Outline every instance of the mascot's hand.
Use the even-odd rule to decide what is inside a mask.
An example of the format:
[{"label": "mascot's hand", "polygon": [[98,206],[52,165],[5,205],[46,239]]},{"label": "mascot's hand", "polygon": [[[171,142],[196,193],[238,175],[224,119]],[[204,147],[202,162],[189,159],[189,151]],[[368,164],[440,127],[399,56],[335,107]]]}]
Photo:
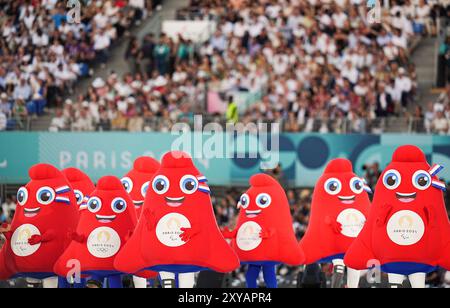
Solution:
[{"label": "mascot's hand", "polygon": [[271,230],[262,229],[259,235],[261,239],[267,239],[273,236],[274,232]]},{"label": "mascot's hand", "polygon": [[181,228],[180,230],[184,233],[180,234],[180,237],[183,242],[187,242],[191,239],[197,234],[198,234],[198,231],[197,231],[192,228]]},{"label": "mascot's hand", "polygon": [[0,227],[0,233],[6,233],[10,231],[11,230],[11,226],[9,224],[5,223],[3,223]]},{"label": "mascot's hand", "polygon": [[28,243],[28,244],[33,246],[34,245],[40,244],[42,241],[42,237],[39,235],[33,235],[33,236],[29,238]]},{"label": "mascot's hand", "polygon": [[338,222],[334,219],[330,218],[332,217],[327,216],[325,219],[325,224],[331,227],[332,231],[337,234],[340,234],[342,231],[342,224]]},{"label": "mascot's hand", "polygon": [[393,206],[389,204],[385,204],[381,209],[381,211],[376,221],[376,225],[379,227],[380,227],[384,226],[387,222],[389,216],[393,209]]},{"label": "mascot's hand", "polygon": [[72,232],[69,234],[69,238],[74,241],[76,242],[83,243],[85,241],[85,237],[84,236],[79,234],[76,232]]},{"label": "mascot's hand", "polygon": [[225,237],[223,238],[230,239],[234,238],[234,232],[233,232],[227,227],[225,227],[222,231],[222,235]]}]

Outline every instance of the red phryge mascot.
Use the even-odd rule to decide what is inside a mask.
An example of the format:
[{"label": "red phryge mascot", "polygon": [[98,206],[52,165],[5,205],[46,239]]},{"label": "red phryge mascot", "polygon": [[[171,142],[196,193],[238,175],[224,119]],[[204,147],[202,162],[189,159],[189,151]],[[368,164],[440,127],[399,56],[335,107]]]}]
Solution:
[{"label": "red phryge mascot", "polygon": [[236,229],[231,233],[227,228],[224,232],[225,237],[232,239],[232,246],[238,255],[242,264],[248,264],[249,266],[246,277],[248,288],[257,288],[257,280],[262,269],[265,282],[268,288],[276,288],[277,284],[275,266],[282,263],[296,266],[304,263],[304,256],[298,244],[293,227],[293,223],[287,198],[281,185],[273,178],[264,174],[259,174],[251,178],[250,183],[251,187],[240,199],[238,206],[241,210]]},{"label": "red phryge mascot", "polygon": [[119,288],[122,286],[121,279],[121,273],[116,271],[113,266],[115,258],[120,250],[131,235],[137,223],[136,212],[131,200],[122,185],[119,179],[115,177],[108,176],[100,179],[96,189],[91,195],[87,203],[87,210],[82,211],[78,226],[75,233],[71,234],[72,242],[65,252],[60,258],[55,266],[55,272],[61,275],[67,275],[71,269],[68,265],[69,260],[79,260],[82,274],[91,276],[98,281],[102,281],[107,277],[109,282],[109,287],[114,288]]},{"label": "red phryge mascot", "polygon": [[158,171],[160,167],[160,163],[156,160],[150,157],[139,157],[134,163],[133,169],[121,180],[122,183],[127,192],[130,196],[136,209],[137,214],[139,219],[141,215],[141,211],[144,204],[145,198],[149,187],[153,178],[154,174]]},{"label": "red phryge mascot", "polygon": [[[370,209],[370,201],[368,195],[371,191],[363,179],[354,174],[352,163],[346,159],[337,159],[330,162],[326,168],[324,173],[316,184],[313,196],[309,225],[305,235],[299,244],[306,257],[306,264],[321,263],[333,263],[334,269],[332,288],[340,287],[345,269],[343,261],[345,253],[361,231],[367,219]],[[349,268],[347,282],[349,287],[353,288],[359,285],[360,272]]]},{"label": "red phryge mascot", "polygon": [[76,200],[80,211],[87,209],[87,202],[91,193],[95,190],[95,186],[91,179],[85,173],[78,169],[74,168],[69,168],[62,171],[66,177],[70,184],[75,194]]},{"label": "red phryge mascot", "polygon": [[200,174],[188,154],[180,152],[172,152],[165,155],[162,161],[161,167],[156,174],[148,191],[144,207],[144,211],[134,234],[116,259],[115,265],[118,270],[131,273],[144,269],[158,271],[163,279],[174,279],[176,273],[180,274],[180,287],[192,287],[194,279],[192,273],[209,269],[223,273],[230,272],[239,267],[239,261],[236,255],[223,237],[217,225],[210,197],[210,190],[206,183],[206,178]]},{"label": "red phryge mascot", "polygon": [[443,169],[438,165],[430,167],[423,152],[415,146],[403,146],[396,150],[391,162],[383,173],[377,185],[372,207],[369,218],[359,237],[350,248],[345,258],[345,264],[356,269],[365,269],[379,263],[383,271],[389,273],[389,280],[393,287],[398,287],[403,281],[405,276],[409,276],[413,288],[425,287],[425,275],[440,266],[450,271],[450,226],[443,198],[444,183],[439,181],[436,175]]},{"label": "red phryge mascot", "polygon": [[[132,200],[135,207],[138,220],[140,217],[148,189],[150,187],[154,174],[160,169],[160,163],[156,160],[150,157],[139,157],[134,163],[133,169],[123,178],[121,180],[122,184]],[[147,278],[154,278],[158,275],[153,272],[147,271],[139,274],[143,277],[134,276],[133,281],[136,288],[147,288]]]},{"label": "red phryge mascot", "polygon": [[78,209],[76,205],[75,197],[64,175],[52,165],[40,164],[30,168],[29,175],[31,180],[26,186],[19,189],[17,196],[17,209],[9,232],[5,234],[7,241],[0,254],[0,279],[7,279],[20,276],[43,279],[55,276],[53,269],[56,262],[68,245],[67,234],[70,230],[76,228],[78,217]]}]

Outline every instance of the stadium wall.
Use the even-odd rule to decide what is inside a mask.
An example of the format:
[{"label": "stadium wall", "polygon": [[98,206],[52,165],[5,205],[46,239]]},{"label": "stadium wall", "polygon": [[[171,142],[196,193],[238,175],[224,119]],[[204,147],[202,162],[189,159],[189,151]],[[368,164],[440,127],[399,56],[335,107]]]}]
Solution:
[{"label": "stadium wall", "polygon": [[[182,137],[167,133],[141,133],[137,134],[123,133],[28,133],[12,132],[0,134],[0,184],[20,184],[28,181],[28,168],[39,162],[50,163],[62,169],[72,166],[85,170],[95,181],[105,174],[122,176],[130,169],[135,158],[144,155],[148,155],[159,158],[168,151],[190,143],[188,147],[180,147],[193,155],[200,170],[208,177],[211,186],[245,185],[251,175],[260,172],[263,160],[269,156],[282,165],[286,181],[293,187],[313,187],[328,161],[337,157],[348,157],[354,164],[356,172],[362,176],[364,166],[379,161],[381,169],[388,163],[395,148],[403,144],[413,144],[421,147],[427,155],[430,162],[438,162],[447,167],[442,174],[444,179],[450,181],[450,136],[413,135],[399,134],[368,135],[300,134],[287,134],[273,135],[269,138],[246,136],[244,146],[237,146],[239,137],[234,134],[218,134],[212,143],[210,134],[185,133]],[[249,158],[249,152],[254,156]],[[273,145],[274,151],[269,150]],[[248,158],[235,158],[244,156]]]}]

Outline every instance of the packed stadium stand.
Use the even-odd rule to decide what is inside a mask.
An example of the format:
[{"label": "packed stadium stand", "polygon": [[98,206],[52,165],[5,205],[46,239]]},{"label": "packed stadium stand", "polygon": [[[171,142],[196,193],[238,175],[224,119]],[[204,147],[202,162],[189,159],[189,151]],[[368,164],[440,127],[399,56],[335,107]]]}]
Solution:
[{"label": "packed stadium stand", "polygon": [[[280,123],[284,131],[293,132],[379,133],[386,131],[403,131],[448,133],[449,108],[447,90],[439,97],[429,95],[430,87],[436,85],[438,52],[446,54],[446,7],[438,2],[391,1],[390,10],[383,10],[382,23],[367,24],[367,6],[357,1],[195,1],[176,12],[179,20],[213,20],[215,30],[207,40],[194,41],[190,38],[176,37],[154,29],[142,38],[135,37],[133,29],[153,11],[138,7],[141,1],[105,1],[101,6],[93,2],[83,8],[82,24],[70,24],[64,20],[64,6],[53,1],[3,1],[1,55],[3,64],[0,73],[2,112],[0,129],[45,129],[46,124],[53,131],[154,131],[169,130],[175,122],[184,121],[192,123],[194,113],[206,113],[212,120],[224,122],[237,119],[227,119],[225,109],[210,106],[209,101],[222,100],[225,105],[231,100],[245,98],[246,104],[237,117],[241,122],[270,121]],[[119,60],[127,64],[128,71],[118,72],[108,56],[118,41],[127,45]],[[45,126],[33,125],[35,118],[47,113]],[[102,69],[108,63],[108,75],[95,74],[94,69]],[[77,81],[90,76],[89,85],[78,86]],[[428,73],[418,74],[418,70],[428,69]],[[443,40],[437,51],[438,40]],[[421,54],[414,58],[415,50]]]}]

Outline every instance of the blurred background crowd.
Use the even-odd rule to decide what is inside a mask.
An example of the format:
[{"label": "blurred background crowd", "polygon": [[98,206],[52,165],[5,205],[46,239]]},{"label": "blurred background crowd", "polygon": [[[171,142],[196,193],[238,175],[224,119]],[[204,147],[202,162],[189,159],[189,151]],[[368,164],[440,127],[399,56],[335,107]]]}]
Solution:
[{"label": "blurred background crowd", "polygon": [[[168,131],[177,122],[193,123],[193,115],[200,113],[217,122],[279,123],[286,132],[380,133],[386,130],[386,118],[409,118],[412,131],[445,134],[450,132],[449,90],[434,101],[422,101],[418,93],[418,75],[410,54],[421,38],[436,35],[446,29],[450,8],[445,1],[408,0],[390,1],[390,10],[382,10],[382,23],[370,23],[368,9],[365,2],[358,0],[322,1],[275,1],[191,1],[190,6],[179,10],[177,15],[180,20],[210,20],[216,23],[215,30],[205,42],[193,42],[190,38],[148,34],[141,40],[129,33],[151,12],[155,4],[142,0],[118,1],[89,1],[83,7],[82,24],[67,23],[64,4],[56,1],[3,0],[0,21],[2,31],[0,41],[0,129],[26,129],[24,118],[40,116],[50,108],[53,118],[49,124],[51,131]],[[109,76],[94,78],[87,89],[71,93],[78,80],[94,74],[93,67],[107,65],[109,51],[117,39],[125,37],[129,42],[122,60],[128,63],[129,73],[118,74],[111,68]],[[236,110],[236,93],[247,96],[252,103]],[[210,107],[210,100],[220,100],[226,105],[219,112]],[[444,41],[439,50],[447,59],[449,52],[448,41]]]}]

